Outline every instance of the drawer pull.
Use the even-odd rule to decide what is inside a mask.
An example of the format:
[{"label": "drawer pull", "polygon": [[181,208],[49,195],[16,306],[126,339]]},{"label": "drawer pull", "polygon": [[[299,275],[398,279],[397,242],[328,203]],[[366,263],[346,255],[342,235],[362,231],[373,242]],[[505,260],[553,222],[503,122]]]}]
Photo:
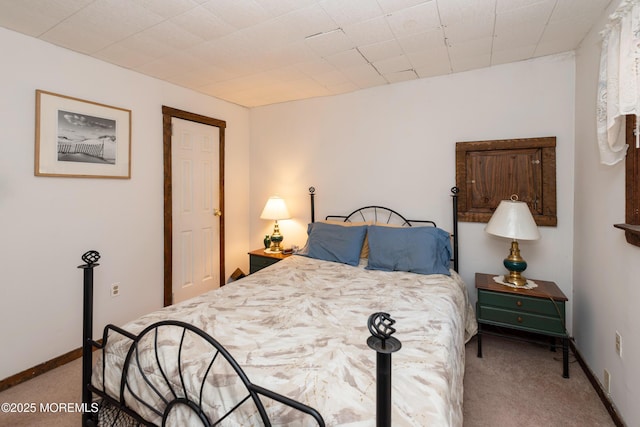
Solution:
[{"label": "drawer pull", "polygon": [[523,319],[522,317],[518,316],[517,319],[518,322],[521,323],[522,323]]},{"label": "drawer pull", "polygon": [[522,306],[522,301],[518,300],[516,303],[517,306],[520,307]]}]

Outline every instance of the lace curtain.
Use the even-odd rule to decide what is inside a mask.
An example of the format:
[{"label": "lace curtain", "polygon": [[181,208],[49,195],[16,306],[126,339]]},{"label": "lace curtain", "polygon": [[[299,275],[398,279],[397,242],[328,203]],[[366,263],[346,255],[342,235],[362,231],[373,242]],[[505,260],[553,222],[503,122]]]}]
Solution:
[{"label": "lace curtain", "polygon": [[[603,38],[602,50],[600,64],[597,103],[597,132],[601,163],[612,165],[625,158],[627,147],[624,140],[619,141],[620,129],[624,127],[624,116],[628,114],[640,115],[640,0],[622,0],[618,8],[609,18],[609,22],[601,34]],[[638,142],[638,130],[636,130],[636,145]]]}]

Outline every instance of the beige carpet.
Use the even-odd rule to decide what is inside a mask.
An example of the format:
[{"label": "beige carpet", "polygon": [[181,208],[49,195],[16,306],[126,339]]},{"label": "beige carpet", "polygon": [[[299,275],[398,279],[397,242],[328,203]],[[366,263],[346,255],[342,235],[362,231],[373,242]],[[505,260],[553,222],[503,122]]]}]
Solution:
[{"label": "beige carpet", "polygon": [[483,335],[483,358],[477,358],[477,344],[475,336],[466,346],[466,360],[464,404],[464,427],[490,427],[513,426],[523,427],[554,426],[570,427],[615,426],[604,405],[572,353],[570,353],[569,379],[562,378],[562,353],[560,348],[557,352],[551,352],[548,345],[525,342],[487,335]]},{"label": "beige carpet", "polygon": [[[562,378],[561,352],[554,353],[549,351],[547,346],[528,343],[485,335],[483,339],[483,358],[476,358],[476,342],[475,337],[467,346],[465,385],[464,427],[493,427],[608,426],[615,426],[578,363],[570,363],[570,379]],[[67,403],[81,403],[81,363],[77,360],[68,364],[0,393],[0,403]],[[59,427],[78,427],[82,421],[79,413],[39,412],[35,413],[0,413],[0,426]]]},{"label": "beige carpet", "polygon": [[[23,427],[79,427],[81,423],[81,413],[67,412],[40,411],[40,404],[65,403],[78,404],[82,402],[81,389],[81,358],[39,376],[26,382],[13,387],[0,393],[0,403],[25,404],[35,403],[37,407],[36,413],[6,413],[0,410],[0,426]],[[49,409],[57,409],[54,405],[50,405]]]}]

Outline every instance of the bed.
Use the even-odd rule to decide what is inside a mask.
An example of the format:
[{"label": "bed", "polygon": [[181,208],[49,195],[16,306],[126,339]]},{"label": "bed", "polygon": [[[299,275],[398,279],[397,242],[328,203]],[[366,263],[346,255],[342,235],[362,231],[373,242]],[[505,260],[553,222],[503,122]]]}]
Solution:
[{"label": "bed", "polygon": [[[100,343],[91,340],[91,302],[85,302],[85,362],[83,366],[83,425],[203,425],[356,426],[379,426],[380,396],[377,352],[367,344],[372,335],[370,320],[372,313],[389,313],[400,349],[391,355],[389,416],[395,426],[462,426],[464,344],[477,330],[473,310],[468,300],[467,287],[449,263],[457,247],[457,240],[430,222],[412,221],[387,208],[369,206],[346,215],[310,222],[308,245],[298,253],[249,276],[185,302],[146,315],[120,328],[108,325]],[[404,255],[393,241],[413,245],[412,240],[433,240],[437,260],[424,271],[424,257],[413,260],[414,246]],[[85,301],[91,300],[92,272],[100,256],[92,253],[85,260]],[[98,359],[91,367],[91,347],[100,348]],[[344,241],[336,250],[336,239]],[[211,359],[222,360],[221,367]]]}]

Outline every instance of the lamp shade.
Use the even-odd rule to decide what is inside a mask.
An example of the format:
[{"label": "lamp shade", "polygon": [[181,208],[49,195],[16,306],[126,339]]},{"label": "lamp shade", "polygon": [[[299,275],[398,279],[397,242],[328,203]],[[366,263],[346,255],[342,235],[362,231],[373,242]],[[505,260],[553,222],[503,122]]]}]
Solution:
[{"label": "lamp shade", "polygon": [[280,220],[289,219],[290,215],[285,203],[283,199],[277,196],[271,196],[268,200],[260,216],[261,219],[274,220]]},{"label": "lamp shade", "polygon": [[520,240],[536,240],[540,238],[540,234],[534,219],[526,203],[511,199],[513,200],[505,200],[501,201],[498,207],[485,227],[485,231],[490,234],[502,237]]}]

